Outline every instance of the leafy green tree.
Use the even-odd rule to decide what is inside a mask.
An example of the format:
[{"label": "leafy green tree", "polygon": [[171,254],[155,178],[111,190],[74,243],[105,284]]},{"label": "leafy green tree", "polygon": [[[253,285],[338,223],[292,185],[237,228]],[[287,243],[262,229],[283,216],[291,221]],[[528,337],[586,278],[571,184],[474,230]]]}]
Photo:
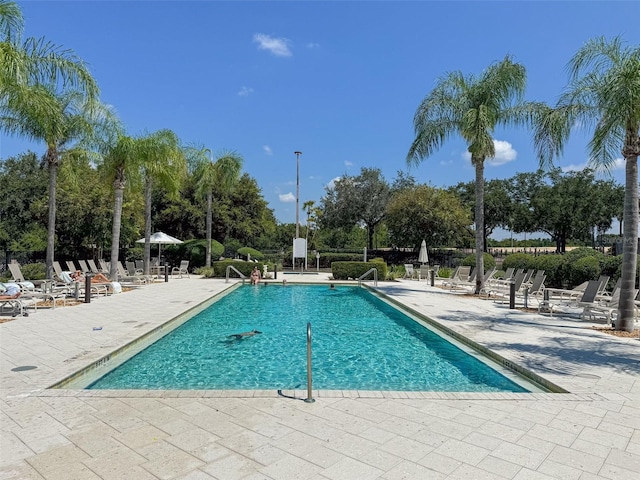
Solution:
[{"label": "leafy green tree", "polygon": [[[510,219],[512,218],[512,206],[509,200],[508,187],[508,180],[493,179],[485,183],[484,206],[484,239],[483,243],[486,251],[487,245],[487,238],[499,227],[509,228]],[[475,186],[474,182],[461,183],[449,188],[449,191],[453,192],[460,198],[464,205],[470,212],[475,223]]]},{"label": "leafy green tree", "polygon": [[556,155],[560,155],[574,125],[594,128],[592,138],[588,145],[591,164],[607,168],[611,167],[619,151],[624,158],[626,167],[624,212],[623,253],[620,298],[616,329],[632,331],[634,327],[634,304],[637,261],[638,229],[638,169],[637,160],[640,153],[640,55],[640,47],[626,47],[618,36],[610,40],[600,37],[589,41],[576,53],[569,63],[570,79],[567,87],[554,108],[538,120],[534,140],[542,163],[550,163]]},{"label": "leafy green tree", "polygon": [[150,270],[151,248],[150,240],[152,225],[152,195],[154,184],[167,191],[169,195],[176,196],[186,175],[186,160],[184,151],[176,134],[170,130],[164,129],[141,138],[137,154],[139,158],[144,184],[145,214],[144,272],[148,276]]},{"label": "leafy green tree", "polygon": [[[476,264],[479,271],[484,271],[483,257],[484,245],[484,160],[495,157],[495,148],[492,135],[497,125],[519,124],[526,122],[540,106],[535,104],[518,102],[523,97],[526,84],[525,66],[515,63],[507,56],[500,62],[490,66],[480,77],[470,75],[465,77],[461,72],[453,72],[440,79],[430,94],[426,96],[416,111],[414,118],[415,138],[408,152],[407,159],[408,165],[417,164],[437,151],[451,135],[458,134],[467,142],[472,164],[475,168],[475,178]],[[477,275],[475,294],[480,292],[483,282],[483,275]]]},{"label": "leafy green tree", "polygon": [[[218,192],[219,198],[216,202],[221,208],[214,215],[214,223],[218,228],[218,236],[224,240],[227,236],[238,240],[242,246],[258,246],[260,236],[269,236],[275,231],[276,221],[273,210],[269,208],[255,179],[244,173],[233,190],[227,196]],[[227,241],[223,242],[226,246]]]},{"label": "leafy green tree", "polygon": [[44,252],[46,248],[46,233],[41,226],[46,219],[46,210],[37,208],[46,204],[47,175],[45,170],[41,169],[36,154],[29,152],[0,162],[0,219],[0,249],[8,253],[18,251],[34,250],[38,252]]},{"label": "leafy green tree", "polygon": [[196,149],[191,151],[193,152],[197,165],[194,171],[194,175],[196,180],[196,195],[206,198],[206,238],[207,242],[206,257],[206,268],[211,266],[212,215],[213,190],[216,189],[223,194],[229,194],[238,183],[239,181],[243,163],[243,157],[239,154],[233,151],[226,151],[216,156],[215,161],[210,150],[206,149]]},{"label": "leafy green tree", "polygon": [[349,231],[354,225],[363,224],[367,230],[368,240],[367,244],[369,249],[373,249],[373,240],[375,229],[383,220],[387,204],[391,196],[391,191],[379,168],[362,168],[359,176],[344,176],[335,182],[335,187],[326,189],[326,195],[321,199],[322,217],[322,225],[331,228],[342,228]]},{"label": "leafy green tree", "polygon": [[412,188],[408,188],[394,196],[387,207],[386,222],[392,242],[397,245],[418,247],[424,238],[430,247],[449,245],[459,243],[463,237],[470,235],[467,228],[470,223],[470,214],[456,196],[448,191],[424,185],[420,185]]}]

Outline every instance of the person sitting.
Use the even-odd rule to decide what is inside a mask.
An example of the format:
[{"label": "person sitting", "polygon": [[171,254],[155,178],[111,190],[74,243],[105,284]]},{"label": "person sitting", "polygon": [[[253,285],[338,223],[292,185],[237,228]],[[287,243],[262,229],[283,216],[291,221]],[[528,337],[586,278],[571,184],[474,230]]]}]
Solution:
[{"label": "person sitting", "polygon": [[261,276],[260,270],[259,270],[257,266],[253,268],[253,269],[250,276],[252,285],[255,285],[259,283]]}]

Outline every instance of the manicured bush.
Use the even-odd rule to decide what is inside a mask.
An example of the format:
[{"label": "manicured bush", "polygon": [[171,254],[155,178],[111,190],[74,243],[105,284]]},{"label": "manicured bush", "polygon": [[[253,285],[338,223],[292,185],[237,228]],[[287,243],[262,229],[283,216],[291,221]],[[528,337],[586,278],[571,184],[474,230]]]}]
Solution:
[{"label": "manicured bush", "polygon": [[585,256],[567,265],[570,273],[568,278],[570,286],[575,286],[589,280],[595,280],[600,276],[601,270],[599,261],[596,256]]},{"label": "manicured bush", "polygon": [[443,267],[438,270],[438,276],[441,278],[450,278],[453,273],[454,270],[450,268],[444,267]]},{"label": "manicured bush", "polygon": [[[273,272],[274,268],[273,264],[265,262],[249,262],[238,260],[228,259],[230,260],[225,260],[213,262],[212,265],[215,277],[226,277],[226,271],[228,266],[233,266],[245,276],[249,277],[254,267],[257,266],[263,273],[263,267],[266,263],[269,272]],[[231,277],[237,277],[236,272],[229,273]]]},{"label": "manicured bush", "polygon": [[[496,262],[493,256],[487,253],[483,253],[484,267],[486,272],[496,266]],[[475,253],[467,256],[462,259],[461,265],[475,267],[476,263],[476,258]]]},{"label": "manicured bush", "polygon": [[544,270],[546,277],[544,283],[545,287],[562,288],[564,278],[563,277],[563,273],[564,259],[562,255],[550,254],[545,255],[540,255],[534,258],[534,264],[533,268],[537,270]]},{"label": "manicured bush", "polygon": [[215,271],[213,267],[199,267],[201,268],[196,268],[194,271],[195,274],[204,276],[206,278],[211,278],[215,276]]},{"label": "manicured bush", "polygon": [[356,279],[367,272],[370,268],[377,268],[379,280],[386,279],[387,273],[387,265],[383,262],[368,262],[354,261],[350,262],[344,261],[334,261],[331,265],[333,279],[338,280]]},{"label": "manicured bush", "polygon": [[250,247],[242,247],[237,250],[237,253],[240,255],[246,256],[250,255],[252,259],[262,260],[265,256],[263,253]]},{"label": "manicured bush", "polygon": [[25,278],[23,280],[40,280],[46,278],[46,268],[45,264],[41,263],[34,263],[30,264],[21,265],[20,269]]},{"label": "manicured bush", "polygon": [[529,269],[534,268],[535,261],[535,257],[531,254],[519,253],[515,253],[510,255],[506,256],[502,264],[502,268],[506,270],[507,268],[524,269]]}]

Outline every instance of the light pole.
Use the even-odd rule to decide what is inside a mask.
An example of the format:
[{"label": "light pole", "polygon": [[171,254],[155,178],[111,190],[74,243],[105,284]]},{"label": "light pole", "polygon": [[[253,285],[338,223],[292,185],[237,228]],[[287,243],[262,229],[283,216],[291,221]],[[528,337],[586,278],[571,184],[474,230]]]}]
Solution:
[{"label": "light pole", "polygon": [[296,238],[299,238],[299,156],[303,153],[299,151],[294,152],[297,158],[296,164],[297,163],[296,186]]}]

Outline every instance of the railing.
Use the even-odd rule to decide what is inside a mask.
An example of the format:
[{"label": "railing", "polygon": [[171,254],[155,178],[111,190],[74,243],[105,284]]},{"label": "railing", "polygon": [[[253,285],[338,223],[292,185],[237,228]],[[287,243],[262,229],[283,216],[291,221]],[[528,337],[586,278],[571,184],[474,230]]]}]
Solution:
[{"label": "railing", "polygon": [[229,281],[230,275],[230,271],[232,270],[236,272],[243,281],[243,284],[246,278],[247,277],[243,274],[233,266],[232,265],[228,265],[226,269],[226,283],[230,282]]},{"label": "railing", "polygon": [[377,268],[374,267],[370,269],[365,273],[358,278],[358,282],[359,286],[361,286],[362,280],[369,275],[369,274],[373,272],[374,276],[374,286],[378,287],[377,286],[378,276],[377,272]]},{"label": "railing", "polygon": [[312,397],[312,362],[311,355],[312,351],[311,346],[311,341],[312,337],[311,332],[311,324],[309,321],[307,324],[307,397],[304,401],[307,403],[312,403],[316,401]]}]

